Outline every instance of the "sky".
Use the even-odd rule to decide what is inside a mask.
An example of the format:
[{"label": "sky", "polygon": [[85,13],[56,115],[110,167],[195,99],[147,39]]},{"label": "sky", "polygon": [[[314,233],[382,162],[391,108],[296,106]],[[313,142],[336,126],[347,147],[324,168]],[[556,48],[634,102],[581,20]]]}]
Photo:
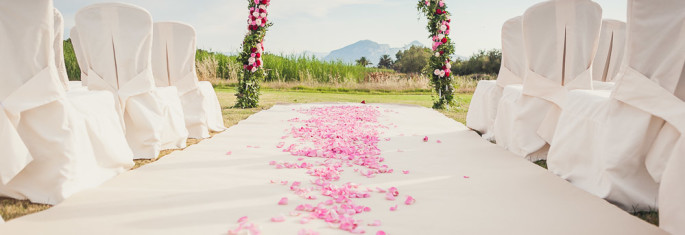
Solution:
[{"label": "sky", "polygon": [[[370,40],[396,47],[401,47],[417,39],[425,45],[430,45],[425,18],[416,11],[417,0],[272,0],[269,9],[269,20],[275,24],[266,35],[265,44],[267,51],[277,54],[297,54],[305,51],[314,52],[329,52],[361,40]],[[228,53],[232,53],[237,51],[247,30],[246,22],[248,13],[246,0],[119,0],[124,2],[140,6],[148,10],[152,15],[154,21],[181,21],[192,25],[196,28],[198,48]],[[452,17],[451,37],[455,43],[457,55],[468,56],[482,49],[501,48],[500,32],[502,24],[508,19],[521,15],[529,7],[543,0],[445,0]],[[65,20],[65,40],[74,24],[74,15],[81,8],[94,3],[108,2],[113,0],[55,0],[55,7],[63,13]],[[625,21],[627,0],[594,0],[603,7],[603,17]]]}]

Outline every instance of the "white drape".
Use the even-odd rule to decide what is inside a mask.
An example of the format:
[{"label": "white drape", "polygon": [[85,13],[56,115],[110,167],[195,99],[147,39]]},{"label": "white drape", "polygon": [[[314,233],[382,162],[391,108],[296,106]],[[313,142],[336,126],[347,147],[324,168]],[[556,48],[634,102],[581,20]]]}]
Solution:
[{"label": "white drape", "polygon": [[484,80],[479,82],[472,98],[466,120],[468,127],[481,133],[483,138],[493,141],[495,141],[494,124],[497,113],[497,109],[505,86],[515,84],[522,84],[526,69],[526,62],[523,42],[522,29],[522,17],[518,16],[505,22],[502,28],[502,61],[497,80],[493,81]]},{"label": "white drape", "polygon": [[63,17],[59,10],[58,11],[55,7],[54,12],[54,35],[55,35],[53,47],[55,52],[55,58],[56,66],[61,83],[65,90],[69,88],[68,84],[69,80],[66,68],[64,57],[63,41],[64,27]]},{"label": "white drape", "polygon": [[221,116],[221,109],[215,107],[214,102],[218,103],[215,92],[209,83],[211,89],[201,88],[196,75],[195,63],[196,45],[196,36],[195,29],[191,26],[187,24],[176,22],[158,22],[154,24],[154,37],[152,49],[152,67],[155,78],[155,82],[158,87],[175,87],[179,89],[178,95],[181,101],[185,118],[185,125],[189,133],[189,137],[201,139],[209,137],[209,130],[216,131],[221,131],[225,129],[222,117],[219,125],[214,124],[209,125],[216,116]]},{"label": "white drape", "polygon": [[559,0],[540,3],[529,8],[523,16],[523,33],[528,69],[522,88],[505,88],[500,104],[494,127],[497,143],[515,153],[532,160],[545,159],[547,145],[553,138],[560,110],[559,106],[565,102],[567,91],[577,89],[592,89],[591,66],[596,50],[601,22],[601,9],[599,5],[589,0],[574,1],[570,0]]},{"label": "white drape", "polygon": [[[91,137],[100,133],[101,129],[94,129],[86,122],[91,120],[106,125],[108,120],[86,115],[79,110],[85,106],[73,104],[81,100],[65,95],[65,88],[61,82],[56,66],[54,46],[55,38],[54,28],[55,12],[51,0],[18,1],[2,0],[0,4],[0,22],[4,22],[0,28],[0,49],[3,53],[0,59],[0,84],[0,146],[0,195],[20,199],[28,199],[35,203],[56,204],[79,191],[96,186],[133,166],[130,150],[124,145],[123,149],[110,152],[98,152],[101,148],[91,141]],[[91,109],[114,113],[112,96],[108,99],[112,105],[102,104]],[[115,140],[119,137],[123,141],[123,130],[115,129],[119,132],[106,133],[109,138]],[[101,94],[83,94],[85,100],[100,100]]]},{"label": "white drape", "polygon": [[593,62],[593,80],[601,82],[612,82],[618,73],[624,56],[626,36],[626,26],[625,22],[614,20],[608,20],[606,19],[602,21],[602,25],[597,53]]},{"label": "white drape", "polygon": [[181,103],[170,101],[176,96],[168,96],[168,91],[161,91],[155,89],[153,76],[150,64],[150,58],[152,38],[152,20],[150,14],[145,10],[136,6],[118,3],[105,3],[92,5],[79,10],[76,14],[76,24],[84,51],[87,56],[89,69],[88,76],[88,86],[90,90],[100,90],[109,91],[116,95],[119,114],[124,122],[127,140],[136,158],[156,158],[162,148],[175,143],[181,144],[177,148],[185,147],[185,142],[181,141],[188,136],[176,132],[181,128],[168,128],[183,126],[182,117],[178,117],[177,107],[166,105],[170,103]]},{"label": "white drape", "polygon": [[[661,214],[660,221],[662,226],[678,234],[685,232],[682,227],[678,228],[676,221],[683,221],[683,186],[681,178],[669,185],[667,169],[674,169],[669,163],[671,159],[678,164],[678,157],[683,153],[677,153],[678,133],[685,130],[685,106],[681,98],[675,97],[685,61],[685,43],[675,38],[685,38],[685,2],[674,0],[664,0],[657,4],[648,0],[630,0],[628,5],[627,44],[623,66],[617,77],[615,89],[610,93],[596,94],[577,91],[571,92],[574,99],[567,99],[560,121],[566,124],[557,128],[558,135],[553,141],[548,161],[549,169],[583,189],[608,200],[627,210],[647,210],[659,208]],[[659,190],[659,181],[665,182]],[[665,192],[657,196],[658,190]]]},{"label": "white drape", "polygon": [[73,47],[74,51],[81,73],[80,77],[82,86],[87,86],[87,82],[88,72],[89,68],[87,55],[85,53],[82,48],[80,37],[78,31],[76,27],[72,27],[70,33],[70,37]]}]

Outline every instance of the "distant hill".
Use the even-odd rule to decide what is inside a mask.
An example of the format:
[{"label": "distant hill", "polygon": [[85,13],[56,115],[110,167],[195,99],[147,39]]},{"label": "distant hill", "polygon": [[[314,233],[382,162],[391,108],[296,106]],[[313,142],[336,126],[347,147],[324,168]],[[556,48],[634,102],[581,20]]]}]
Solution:
[{"label": "distant hill", "polygon": [[382,44],[369,40],[362,40],[355,43],[333,51],[323,58],[325,61],[332,61],[341,60],[347,63],[355,63],[356,60],[362,57],[366,57],[371,62],[376,65],[382,55],[390,55],[395,60],[395,55],[398,51],[407,49],[413,45],[422,46],[426,46],[418,41],[414,41],[401,48],[393,48],[386,44]]}]

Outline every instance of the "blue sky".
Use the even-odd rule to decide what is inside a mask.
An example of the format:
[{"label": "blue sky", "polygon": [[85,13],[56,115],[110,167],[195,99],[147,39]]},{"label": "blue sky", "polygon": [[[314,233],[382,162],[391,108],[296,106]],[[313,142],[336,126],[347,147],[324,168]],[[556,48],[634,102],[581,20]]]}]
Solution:
[{"label": "blue sky", "polygon": [[[271,0],[269,18],[274,24],[267,36],[265,43],[268,51],[276,53],[299,53],[304,51],[329,52],[360,40],[367,39],[398,48],[416,39],[429,46],[425,26],[426,22],[418,13],[415,8],[417,0]],[[122,0],[125,2],[141,6],[150,11],[155,21],[181,21],[193,25],[198,33],[198,47],[223,52],[233,52],[238,50],[246,29],[247,9],[247,0]],[[530,6],[544,0],[445,0],[453,17],[451,35],[456,45],[456,51],[458,55],[468,56],[480,49],[500,48],[500,31],[502,23],[508,19],[520,15]],[[108,0],[56,0],[55,5],[65,16],[65,38],[74,23],[74,15],[78,9],[93,3],[108,2]],[[604,17],[626,21],[626,0],[596,0],[603,7]]]}]

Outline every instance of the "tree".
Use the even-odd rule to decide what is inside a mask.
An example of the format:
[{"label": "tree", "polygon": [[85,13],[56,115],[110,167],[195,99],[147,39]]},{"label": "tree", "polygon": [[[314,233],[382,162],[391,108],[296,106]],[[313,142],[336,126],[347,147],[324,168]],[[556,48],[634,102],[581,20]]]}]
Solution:
[{"label": "tree", "polygon": [[365,57],[362,57],[358,60],[356,60],[356,64],[359,66],[365,67],[369,65],[372,65],[372,63],[368,61],[369,60]]},{"label": "tree", "polygon": [[493,49],[488,51],[481,50],[478,52],[473,54],[468,60],[464,60],[458,59],[453,62],[452,71],[455,74],[460,75],[483,74],[498,74],[501,63],[502,55],[501,51],[497,49]]},{"label": "tree", "polygon": [[421,46],[417,46],[413,45],[408,49],[404,51],[399,51],[396,55],[397,59],[392,67],[397,71],[404,73],[420,73],[423,69],[428,63],[431,56],[430,49]]},{"label": "tree", "polygon": [[391,57],[390,56],[386,54],[381,57],[378,63],[378,68],[383,68],[388,69],[392,68],[394,62],[393,62]]}]

